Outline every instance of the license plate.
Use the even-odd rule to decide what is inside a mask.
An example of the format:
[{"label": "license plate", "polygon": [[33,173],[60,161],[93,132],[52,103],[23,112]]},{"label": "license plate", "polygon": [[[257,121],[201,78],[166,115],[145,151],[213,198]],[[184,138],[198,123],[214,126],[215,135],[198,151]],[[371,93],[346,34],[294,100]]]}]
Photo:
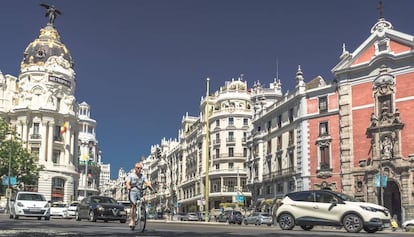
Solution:
[{"label": "license plate", "polygon": [[389,228],[390,227],[390,223],[384,223],[384,227]]},{"label": "license plate", "polygon": [[37,213],[41,212],[41,209],[39,208],[31,208],[28,210],[32,213]]}]

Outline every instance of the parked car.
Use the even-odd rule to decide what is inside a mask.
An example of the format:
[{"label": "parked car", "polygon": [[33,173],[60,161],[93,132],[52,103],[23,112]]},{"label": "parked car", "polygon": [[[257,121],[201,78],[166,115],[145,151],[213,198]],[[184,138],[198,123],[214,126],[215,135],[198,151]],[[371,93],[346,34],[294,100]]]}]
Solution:
[{"label": "parked car", "polygon": [[195,212],[190,212],[186,214],[183,218],[184,221],[199,221],[199,217],[197,213]]},{"label": "parked car", "polygon": [[253,212],[252,214],[244,218],[243,222],[245,225],[252,224],[258,225],[265,224],[270,227],[273,223],[273,219],[271,215],[267,213],[259,212]]},{"label": "parked car", "polygon": [[130,213],[131,203],[130,201],[119,201],[117,202],[125,207],[126,214],[127,212],[127,217],[129,217]]},{"label": "parked car", "polygon": [[66,203],[58,202],[54,202],[56,203],[52,203],[50,209],[50,216],[55,216],[63,218],[67,218],[68,216],[68,205]]},{"label": "parked car", "polygon": [[186,216],[186,213],[183,213],[181,212],[176,214],[176,219],[179,221],[183,221],[185,216]]},{"label": "parked car", "polygon": [[347,232],[357,233],[363,229],[370,234],[390,226],[391,216],[388,209],[382,206],[376,204],[364,202],[359,202],[352,197],[345,194],[328,190],[311,190],[307,191],[293,192],[286,195],[282,200],[277,210],[276,217],[281,229],[286,230],[290,230],[299,225],[303,230],[311,230],[315,225],[330,226],[343,226]]},{"label": "parked car", "polygon": [[18,192],[10,199],[10,218],[18,219],[20,217],[36,217],[39,221],[42,217],[46,220],[50,220],[50,201],[47,201],[43,194],[36,192]]},{"label": "parked car", "polygon": [[68,218],[72,218],[75,217],[76,213],[77,207],[79,203],[78,201],[76,201],[72,202],[68,207],[67,210],[68,214]]},{"label": "parked car", "polygon": [[120,204],[114,199],[110,197],[102,196],[90,196],[85,198],[78,204],[75,218],[78,222],[83,219],[88,219],[92,222],[96,222],[98,219],[103,220],[106,222],[110,220],[116,220],[122,222],[120,223],[125,223],[127,219],[127,214],[124,206]]},{"label": "parked car", "polygon": [[414,219],[409,219],[411,220],[407,220],[402,223],[401,228],[406,231],[410,231],[410,229],[414,228]]},{"label": "parked car", "polygon": [[223,212],[225,213],[221,213],[216,219],[217,222],[226,222],[230,224],[236,224],[236,223],[240,225],[241,224],[243,220],[243,216],[241,212],[239,211],[231,210],[227,210]]}]

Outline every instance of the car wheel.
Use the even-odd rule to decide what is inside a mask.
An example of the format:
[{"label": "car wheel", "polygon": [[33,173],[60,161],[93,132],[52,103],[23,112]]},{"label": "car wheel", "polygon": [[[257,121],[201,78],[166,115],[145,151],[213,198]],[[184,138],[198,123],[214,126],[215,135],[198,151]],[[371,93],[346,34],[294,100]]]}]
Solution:
[{"label": "car wheel", "polygon": [[295,224],[295,222],[294,218],[291,214],[287,213],[282,213],[284,214],[281,214],[278,220],[280,228],[283,230],[292,230],[294,228]]},{"label": "car wheel", "polygon": [[43,218],[48,221],[49,219],[50,221],[50,216],[47,216]]},{"label": "car wheel", "polygon": [[94,222],[96,222],[96,218],[95,214],[91,209],[89,212],[89,221]]},{"label": "car wheel", "polygon": [[256,225],[260,225],[260,221],[257,220],[255,224]]},{"label": "car wheel", "polygon": [[376,227],[363,227],[364,230],[368,233],[374,233],[378,231],[379,229]]},{"label": "car wheel", "polygon": [[19,219],[19,216],[14,213],[13,215],[13,219]]},{"label": "car wheel", "polygon": [[247,225],[248,225],[248,224],[247,220],[244,220],[244,224]]},{"label": "car wheel", "polygon": [[343,219],[343,223],[344,229],[348,232],[353,233],[357,233],[361,231],[363,227],[362,219],[359,216],[355,214],[347,214]]},{"label": "car wheel", "polygon": [[78,212],[76,212],[75,215],[75,220],[77,221],[81,221],[81,219]]},{"label": "car wheel", "polygon": [[312,225],[301,225],[301,228],[306,231],[308,231],[314,228],[313,227]]}]

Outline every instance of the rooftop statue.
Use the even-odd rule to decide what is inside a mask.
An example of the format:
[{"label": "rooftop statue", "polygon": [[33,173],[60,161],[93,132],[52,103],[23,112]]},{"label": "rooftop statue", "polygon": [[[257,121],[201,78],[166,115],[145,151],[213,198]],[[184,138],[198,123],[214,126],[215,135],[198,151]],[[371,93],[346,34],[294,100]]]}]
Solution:
[{"label": "rooftop statue", "polygon": [[48,25],[53,25],[54,22],[57,15],[61,15],[61,12],[52,5],[48,5],[43,3],[39,5],[42,6],[46,8],[46,12],[45,16],[49,18],[48,23]]}]

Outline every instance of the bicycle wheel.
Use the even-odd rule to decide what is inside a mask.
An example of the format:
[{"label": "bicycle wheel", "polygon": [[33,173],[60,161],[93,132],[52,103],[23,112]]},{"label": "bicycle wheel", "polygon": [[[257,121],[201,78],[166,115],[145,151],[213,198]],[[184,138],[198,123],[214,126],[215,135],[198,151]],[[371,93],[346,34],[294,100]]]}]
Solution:
[{"label": "bicycle wheel", "polygon": [[142,205],[141,204],[139,209],[138,207],[137,209],[139,213],[138,224],[137,223],[138,229],[140,232],[144,232],[146,225],[146,211],[144,206]]}]

